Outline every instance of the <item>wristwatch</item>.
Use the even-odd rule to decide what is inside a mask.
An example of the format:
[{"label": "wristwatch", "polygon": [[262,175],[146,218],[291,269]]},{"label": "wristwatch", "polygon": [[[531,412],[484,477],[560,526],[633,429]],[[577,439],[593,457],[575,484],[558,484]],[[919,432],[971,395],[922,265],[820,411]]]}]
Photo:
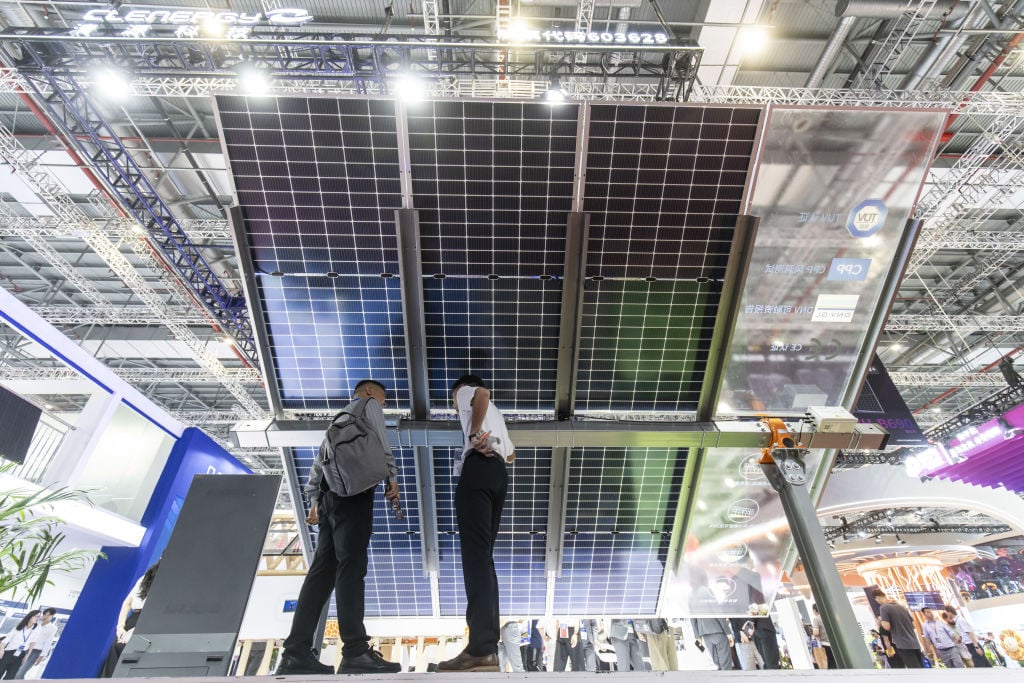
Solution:
[{"label": "wristwatch", "polygon": [[469,441],[473,441],[483,433],[483,431],[482,430],[475,433],[469,435]]}]

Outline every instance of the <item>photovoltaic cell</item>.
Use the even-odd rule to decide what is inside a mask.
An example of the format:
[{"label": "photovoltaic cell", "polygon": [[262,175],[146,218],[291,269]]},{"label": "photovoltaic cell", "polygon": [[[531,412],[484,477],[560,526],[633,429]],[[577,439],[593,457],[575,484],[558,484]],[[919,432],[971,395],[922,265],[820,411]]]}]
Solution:
[{"label": "photovoltaic cell", "polygon": [[607,614],[640,615],[653,613],[656,606],[688,452],[684,449],[624,448],[586,448],[573,450],[570,454],[562,576],[555,581],[555,612],[565,614]]},{"label": "photovoltaic cell", "polygon": [[[393,450],[399,471],[398,478],[405,519],[397,520],[383,496],[383,486],[374,497],[373,528],[369,550],[369,566],[366,578],[366,616],[428,616],[432,614],[430,581],[424,574],[422,560],[422,542],[418,496],[415,478],[415,462],[413,449],[404,448]],[[291,456],[296,464],[298,481],[304,486],[308,479],[317,448],[292,448]],[[315,546],[318,539],[317,528],[311,530]],[[308,504],[303,500],[303,511],[308,514]]]},{"label": "photovoltaic cell", "polygon": [[441,101],[426,103],[409,110],[408,121],[413,191],[420,214],[424,275],[537,278],[543,275],[559,276],[563,268],[565,232],[571,203],[577,132],[578,106],[553,107],[535,102],[477,102]]},{"label": "photovoltaic cell", "polygon": [[[494,554],[496,572],[498,577],[501,609],[504,616],[524,616],[544,613],[546,598],[545,552],[546,546],[547,506],[551,469],[551,448],[519,448],[515,462],[508,465],[509,486]],[[462,616],[465,612],[465,596],[454,497],[456,481],[452,476],[452,464],[459,449],[434,448],[435,480],[440,538],[439,588],[441,616]]]},{"label": "photovoltaic cell", "polygon": [[577,411],[636,410],[666,412],[694,412],[704,378],[705,359],[718,309],[719,292],[743,195],[757,131],[760,109],[614,104],[592,105],[587,152],[584,210],[591,215],[576,400]]},{"label": "photovoltaic cell", "polygon": [[643,280],[586,281],[580,332],[576,406],[578,411],[599,410],[671,411],[692,412],[696,410],[719,302],[720,283],[677,280],[648,282]]},{"label": "photovoltaic cell", "polygon": [[[388,100],[310,98],[296,97],[262,98],[219,96],[217,104],[232,175],[244,221],[244,228],[263,300],[274,360],[283,364],[278,377],[285,409],[330,410],[347,402],[354,381],[373,375],[393,389],[392,402],[402,408],[409,405],[399,286],[383,282],[382,274],[397,274],[398,264],[394,210],[401,206],[401,196],[395,103]],[[358,319],[360,315],[387,317],[383,324]],[[333,295],[340,297],[336,308],[330,308]],[[399,334],[391,332],[397,321]]]},{"label": "photovoltaic cell", "polygon": [[560,281],[517,278],[492,280],[476,278],[429,278],[424,281],[425,321],[431,404],[434,409],[451,409],[451,385],[460,375],[471,372],[482,377],[492,392],[492,400],[498,408],[508,412],[552,410],[554,401],[562,286]]}]

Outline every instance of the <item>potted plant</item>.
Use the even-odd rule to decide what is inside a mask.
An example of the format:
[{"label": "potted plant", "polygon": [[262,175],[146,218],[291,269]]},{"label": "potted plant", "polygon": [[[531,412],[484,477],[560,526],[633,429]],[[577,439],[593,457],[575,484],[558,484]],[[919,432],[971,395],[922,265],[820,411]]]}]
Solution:
[{"label": "potted plant", "polygon": [[[61,551],[60,547],[65,537],[61,530],[65,522],[53,514],[53,505],[63,501],[76,501],[92,505],[85,493],[65,487],[52,487],[38,490],[12,488],[0,491],[0,596],[12,593],[9,597],[22,596],[30,605],[38,598],[48,583],[51,574],[73,571],[84,567],[88,561],[103,554],[97,551],[76,549]],[[4,462],[0,467],[0,478],[7,474],[16,465]]]}]

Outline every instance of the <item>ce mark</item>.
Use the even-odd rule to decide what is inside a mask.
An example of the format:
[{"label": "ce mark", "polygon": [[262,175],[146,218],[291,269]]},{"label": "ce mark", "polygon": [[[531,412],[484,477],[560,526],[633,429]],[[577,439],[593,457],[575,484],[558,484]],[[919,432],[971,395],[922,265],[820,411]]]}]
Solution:
[{"label": "ce mark", "polygon": [[840,352],[841,348],[840,342],[834,338],[828,344],[817,338],[811,338],[811,342],[809,346],[809,352],[804,356],[804,360],[815,360],[819,359],[828,360],[834,359]]}]

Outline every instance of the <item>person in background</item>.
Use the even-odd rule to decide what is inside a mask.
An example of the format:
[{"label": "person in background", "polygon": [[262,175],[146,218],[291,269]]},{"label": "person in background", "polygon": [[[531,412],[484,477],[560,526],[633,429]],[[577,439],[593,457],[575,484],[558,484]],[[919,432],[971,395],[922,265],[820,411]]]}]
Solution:
[{"label": "person in background", "polygon": [[13,679],[19,670],[28,652],[34,648],[36,634],[35,630],[40,610],[32,610],[26,614],[12,630],[4,637],[3,653],[0,663],[0,679]]},{"label": "person in background", "polygon": [[722,617],[705,617],[692,619],[694,634],[701,642],[711,656],[718,670],[733,670],[733,663],[731,651],[733,640],[728,622]]},{"label": "person in background", "polygon": [[45,661],[57,635],[57,627],[54,621],[56,611],[53,607],[42,610],[41,620],[36,629],[36,634],[33,639],[32,649],[28,651],[20,668],[14,678],[19,679],[24,679],[28,671],[38,662]]},{"label": "person in background", "polygon": [[818,648],[822,651],[819,653],[815,652],[815,659],[819,669],[833,669],[837,667],[830,645],[830,641],[818,608],[816,604],[812,606],[813,613],[812,624],[813,629],[812,636],[818,643]]},{"label": "person in background", "polygon": [[1003,667],[1007,667],[1006,659],[999,646],[994,633],[990,632],[983,638],[983,645],[986,652],[997,665]]},{"label": "person in background", "polygon": [[506,672],[506,665],[511,667],[512,672],[519,673],[524,671],[523,660],[520,648],[520,630],[519,623],[512,619],[502,625],[498,651],[499,659],[499,671]]},{"label": "person in background", "polygon": [[647,624],[646,638],[650,653],[652,667],[653,671],[678,671],[678,656],[675,639],[671,628],[665,619],[648,619]]},{"label": "person in background", "polygon": [[970,663],[965,659],[965,664],[969,667],[976,667],[987,668],[991,666],[985,655],[982,647],[973,627],[967,619],[953,606],[947,605],[944,608],[945,613],[950,615],[954,628],[959,632],[970,655]]},{"label": "person in background", "polygon": [[890,667],[886,653],[886,647],[878,630],[872,629],[870,633],[871,640],[869,644],[876,661],[878,668],[887,669]]},{"label": "person in background", "polygon": [[527,671],[544,671],[545,629],[545,624],[543,619],[536,619],[531,622],[529,649],[529,655],[527,661]]},{"label": "person in background", "polygon": [[757,650],[753,641],[754,631],[754,624],[748,617],[736,617],[728,619],[733,632],[734,646],[737,659],[741,669],[745,671],[757,669]]},{"label": "person in background", "polygon": [[[305,522],[318,527],[318,542],[314,556],[300,590],[290,632],[285,640],[277,675],[327,675],[335,673],[333,667],[321,663],[313,648],[313,638],[323,610],[333,590],[336,598],[343,657],[338,673],[347,674],[370,673],[398,673],[402,664],[386,661],[379,652],[371,647],[365,626],[365,578],[368,566],[368,549],[373,526],[373,506],[377,483],[356,494],[331,488],[342,488],[332,481],[334,475],[323,467],[334,455],[331,442],[325,438],[315,458],[305,490],[311,508]],[[386,388],[377,381],[367,379],[358,382],[353,391],[353,400],[332,420],[332,425],[345,425],[361,416],[372,429],[366,436],[376,462],[383,464],[388,474],[384,498],[392,504],[397,504],[400,494],[397,479],[397,468],[385,429],[383,407],[386,401]]]},{"label": "person in background", "polygon": [[957,646],[961,639],[954,629],[941,620],[936,620],[934,613],[931,609],[925,608],[921,610],[925,621],[922,626],[923,633],[926,641],[930,646],[932,656],[936,662],[940,661],[948,668],[966,668],[958,651]]},{"label": "person in background", "polygon": [[618,671],[644,671],[644,665],[641,653],[639,641],[634,625],[630,620],[622,619],[612,619],[608,631],[609,640],[615,651]]},{"label": "person in background", "polygon": [[119,612],[115,629],[116,635],[115,640],[110,649],[101,671],[100,678],[111,678],[125,646],[132,636],[158,571],[159,565],[159,560],[146,570],[126,596]]},{"label": "person in background", "polygon": [[902,605],[893,601],[879,588],[872,590],[872,596],[880,605],[879,617],[881,626],[889,632],[892,644],[898,658],[891,658],[892,667],[899,666],[903,668],[922,668],[921,647],[914,625],[914,621],[908,610]]},{"label": "person in background", "polygon": [[751,619],[754,624],[754,643],[761,660],[762,669],[773,670],[781,669],[781,660],[777,634],[774,625],[770,616],[765,615]]},{"label": "person in background", "polygon": [[553,667],[553,671],[565,672],[567,662],[571,663],[573,672],[584,672],[583,648],[579,636],[579,620],[570,618],[556,619],[555,628],[557,636],[555,646],[555,651]]},{"label": "person in background", "polygon": [[598,638],[599,627],[597,619],[582,619],[579,634],[582,644],[585,671],[597,672],[599,668],[596,646]]}]

